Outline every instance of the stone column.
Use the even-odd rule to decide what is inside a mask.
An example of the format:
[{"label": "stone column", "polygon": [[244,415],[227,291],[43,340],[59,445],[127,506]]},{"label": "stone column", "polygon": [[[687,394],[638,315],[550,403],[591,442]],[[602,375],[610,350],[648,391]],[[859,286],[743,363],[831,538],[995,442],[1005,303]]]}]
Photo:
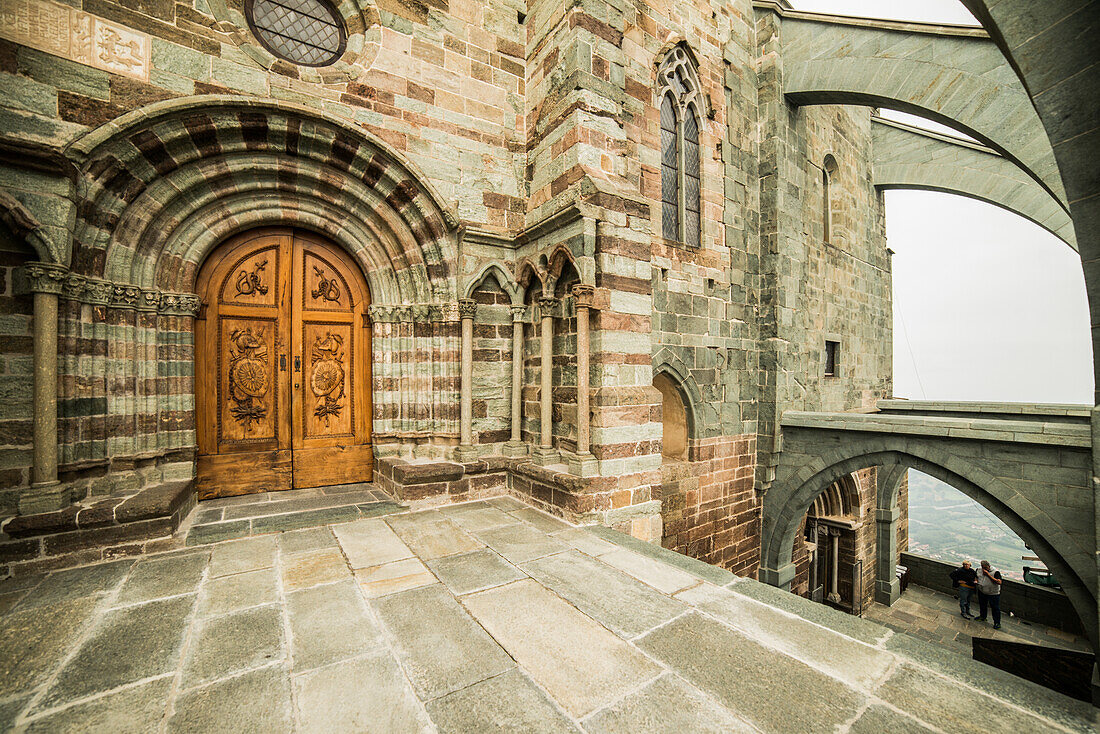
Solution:
[{"label": "stone column", "polygon": [[472,442],[472,389],[473,367],[472,350],[474,317],[476,313],[476,302],[471,299],[460,299],[459,304],[459,313],[461,321],[461,375],[460,398],[460,444],[454,452],[454,460],[462,462],[471,461],[477,459],[477,451]]},{"label": "stone column", "polygon": [[523,456],[527,454],[527,448],[521,438],[522,420],[522,394],[524,365],[523,364],[523,341],[524,319],[528,307],[520,305],[511,306],[513,325],[512,371],[511,420],[511,436],[509,441],[504,444],[503,451],[505,456]]},{"label": "stone column", "polygon": [[839,531],[835,528],[829,528],[829,534],[831,538],[831,568],[832,572],[828,600],[834,604],[840,603],[841,598],[838,592],[839,552]]},{"label": "stone column", "polygon": [[558,462],[559,458],[558,453],[552,446],[552,364],[553,348],[552,344],[553,334],[552,311],[556,303],[556,299],[549,297],[539,298],[539,308],[541,319],[540,341],[541,353],[540,371],[541,375],[540,400],[540,444],[533,452],[535,462],[544,466]]},{"label": "stone column", "polygon": [[897,540],[897,523],[900,517],[898,506],[898,493],[900,485],[907,475],[907,467],[900,465],[884,465],[877,468],[876,475],[877,485],[876,534],[876,568],[874,598],[879,603],[891,605],[900,597],[900,582],[896,574],[896,566],[898,557]]},{"label": "stone column", "polygon": [[581,284],[573,287],[572,291],[575,299],[577,326],[577,439],[576,456],[569,459],[570,472],[582,476],[595,476],[598,472],[598,462],[590,450],[590,354],[589,321],[595,290],[594,286]]},{"label": "stone column", "polygon": [[874,593],[875,601],[891,606],[900,596],[900,584],[895,571],[895,558],[897,554],[897,523],[900,513],[895,507],[888,509],[876,509],[877,535],[876,580]]},{"label": "stone column", "polygon": [[31,486],[20,495],[18,509],[20,514],[32,514],[62,509],[70,504],[70,489],[59,484],[57,476],[58,454],[57,421],[57,374],[58,294],[62,291],[67,275],[66,269],[60,266],[41,263],[27,263],[18,274],[18,292],[33,294],[33,474]]}]

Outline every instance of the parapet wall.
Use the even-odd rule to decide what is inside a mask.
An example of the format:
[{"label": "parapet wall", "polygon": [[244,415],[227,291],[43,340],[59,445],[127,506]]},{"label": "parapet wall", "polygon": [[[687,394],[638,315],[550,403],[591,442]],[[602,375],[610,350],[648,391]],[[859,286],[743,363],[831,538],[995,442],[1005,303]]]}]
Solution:
[{"label": "parapet wall", "polygon": [[[1046,625],[1077,634],[1084,634],[1081,623],[1068,598],[1061,590],[1036,586],[1005,578],[1002,588],[1002,612],[1011,612],[1016,616],[1028,621]],[[956,565],[925,557],[902,552],[900,564],[910,569],[910,583],[948,594],[954,594],[949,575]]]}]

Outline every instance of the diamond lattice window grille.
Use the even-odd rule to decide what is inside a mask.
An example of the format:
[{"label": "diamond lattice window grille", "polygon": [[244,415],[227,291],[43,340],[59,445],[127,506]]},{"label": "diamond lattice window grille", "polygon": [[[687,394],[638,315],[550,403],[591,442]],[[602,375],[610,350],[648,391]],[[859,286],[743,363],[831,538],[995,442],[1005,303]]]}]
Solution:
[{"label": "diamond lattice window grille", "polygon": [[324,0],[253,0],[249,5],[249,20],[253,31],[261,42],[272,54],[296,64],[311,66],[324,66],[335,62],[343,52],[346,36],[344,25],[335,9]]}]

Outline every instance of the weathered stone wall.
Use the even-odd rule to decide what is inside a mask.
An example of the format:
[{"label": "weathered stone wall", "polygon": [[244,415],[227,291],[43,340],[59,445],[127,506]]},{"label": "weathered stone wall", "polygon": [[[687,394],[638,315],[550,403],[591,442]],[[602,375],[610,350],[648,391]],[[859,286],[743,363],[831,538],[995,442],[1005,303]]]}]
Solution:
[{"label": "weathered stone wall", "polygon": [[473,418],[474,442],[482,450],[488,449],[494,453],[500,453],[499,446],[510,439],[512,352],[512,329],[511,299],[495,280],[490,279],[482,283],[474,293],[474,299],[478,304],[474,328],[473,360],[477,367],[474,374],[473,397]]},{"label": "weathered stone wall", "polygon": [[0,226],[0,513],[13,514],[17,504],[19,489],[31,483],[33,443],[32,426],[33,363],[33,309],[31,295],[16,295],[13,279],[15,268],[36,259],[36,255],[27,245],[15,239],[5,226]]},{"label": "weathered stone wall", "polygon": [[[57,259],[83,278],[61,297],[61,463],[65,480],[84,483],[78,495],[150,483],[192,460],[194,442],[192,319],[164,300],[165,292],[189,293],[204,257],[222,238],[249,226],[280,223],[324,233],[357,257],[371,286],[375,446],[379,456],[448,459],[459,440],[460,329],[455,300],[470,296],[475,302],[472,442],[481,456],[499,454],[511,433],[512,305],[525,302],[521,437],[530,448],[540,443],[541,296],[553,296],[551,443],[562,463],[578,460],[576,282],[596,288],[590,322],[591,465],[583,478],[519,462],[509,469],[510,488],[571,517],[614,525],[750,575],[759,564],[760,491],[774,451],[776,417],[785,407],[857,408],[889,386],[889,273],[883,250],[880,205],[869,180],[869,112],[847,108],[793,109],[782,97],[779,36],[746,0],[638,3],[625,0],[451,0],[427,3],[350,0],[340,6],[350,36],[342,59],[329,68],[297,67],[269,56],[244,28],[239,3],[222,0],[135,5],[124,0],[85,0],[58,13],[90,14],[149,44],[138,68],[115,70],[37,51],[34,41],[0,42],[0,71],[22,94],[0,102],[0,120],[20,138],[60,149],[74,141],[76,222],[54,212],[47,224],[68,226],[69,246]],[[702,236],[698,248],[661,239],[657,65],[679,43],[699,63]],[[657,370],[667,371],[686,393],[691,417],[687,467],[662,466],[660,394],[651,386]],[[826,151],[838,160],[835,242],[820,242],[819,166]],[[819,375],[824,335],[840,335],[845,369],[837,379]]]}]

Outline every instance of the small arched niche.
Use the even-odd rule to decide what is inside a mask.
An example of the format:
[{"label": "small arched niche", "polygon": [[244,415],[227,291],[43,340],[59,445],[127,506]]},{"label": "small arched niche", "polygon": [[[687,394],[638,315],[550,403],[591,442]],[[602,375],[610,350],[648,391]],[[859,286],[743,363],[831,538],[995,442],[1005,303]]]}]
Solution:
[{"label": "small arched niche", "polygon": [[686,406],[680,391],[673,379],[662,371],[654,376],[653,385],[662,395],[662,456],[665,461],[683,461],[688,459],[688,416]]}]

